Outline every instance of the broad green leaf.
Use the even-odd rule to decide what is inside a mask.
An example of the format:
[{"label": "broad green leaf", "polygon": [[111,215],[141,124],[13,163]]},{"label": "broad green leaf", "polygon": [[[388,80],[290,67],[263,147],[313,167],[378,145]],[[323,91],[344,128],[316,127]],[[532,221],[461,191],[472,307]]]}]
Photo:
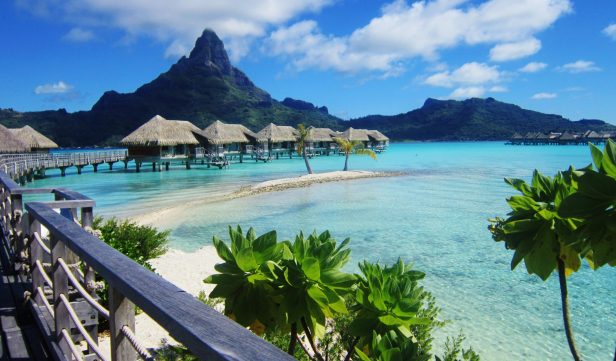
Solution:
[{"label": "broad green leaf", "polygon": [[320,276],[320,267],[319,262],[316,258],[310,257],[306,257],[303,261],[301,267],[304,273],[309,279],[314,280],[319,280]]},{"label": "broad green leaf", "polygon": [[558,210],[559,216],[565,218],[579,218],[591,216],[605,210],[610,205],[610,201],[599,201],[577,192],[572,194],[562,201]]},{"label": "broad green leaf", "polygon": [[602,162],[602,168],[604,172],[608,175],[612,177],[616,177],[616,144],[612,140],[608,140],[608,141],[605,145],[605,151],[603,155]]},{"label": "broad green leaf", "polygon": [[231,251],[223,241],[218,238],[219,237],[214,236],[213,239],[213,243],[216,249],[218,256],[222,259],[226,261],[233,262],[235,261]]},{"label": "broad green leaf", "polygon": [[603,154],[601,150],[598,147],[591,143],[589,143],[589,146],[593,160],[595,166],[597,170],[601,170],[602,168],[602,162]]},{"label": "broad green leaf", "polygon": [[603,201],[616,201],[616,179],[593,171],[588,171],[578,181],[579,192],[591,198]]},{"label": "broad green leaf", "polygon": [[524,180],[512,178],[505,178],[505,182],[520,192],[525,196],[532,197],[532,192],[531,188]]},{"label": "broad green leaf", "polygon": [[531,197],[523,196],[512,196],[506,201],[514,211],[522,211],[537,210],[540,208],[535,201]]},{"label": "broad green leaf", "polygon": [[242,271],[246,272],[250,272],[255,270],[258,266],[255,260],[253,253],[252,248],[243,248],[237,253],[236,258],[238,266]]}]

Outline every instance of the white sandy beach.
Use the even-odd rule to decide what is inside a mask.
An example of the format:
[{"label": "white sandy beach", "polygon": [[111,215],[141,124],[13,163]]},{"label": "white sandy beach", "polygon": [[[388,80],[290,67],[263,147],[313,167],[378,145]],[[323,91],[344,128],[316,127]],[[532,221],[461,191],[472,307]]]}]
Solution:
[{"label": "white sandy beach", "polygon": [[245,197],[255,196],[263,193],[281,191],[294,188],[300,188],[322,183],[345,181],[368,178],[400,176],[404,174],[399,172],[379,172],[355,170],[356,171],[336,171],[323,173],[309,174],[296,177],[284,178],[266,181],[252,185],[243,187],[237,191],[217,197],[206,197],[186,202],[180,205],[161,209],[146,213],[133,216],[131,219],[141,224],[148,225],[156,225],[166,219],[178,217],[181,213],[187,209],[205,204]]},{"label": "white sandy beach", "polygon": [[[213,246],[206,246],[196,251],[189,253],[173,249],[170,249],[167,253],[151,262],[157,273],[172,283],[188,292],[196,297],[202,290],[209,294],[214,286],[204,284],[202,280],[214,272],[214,265],[221,262]],[[136,316],[135,323],[136,334],[143,345],[149,348],[155,348],[160,347],[163,339],[172,344],[176,343],[161,326],[160,326],[145,313],[141,313]],[[110,352],[110,345],[108,337],[102,337],[98,339],[102,350],[106,352]]]}]

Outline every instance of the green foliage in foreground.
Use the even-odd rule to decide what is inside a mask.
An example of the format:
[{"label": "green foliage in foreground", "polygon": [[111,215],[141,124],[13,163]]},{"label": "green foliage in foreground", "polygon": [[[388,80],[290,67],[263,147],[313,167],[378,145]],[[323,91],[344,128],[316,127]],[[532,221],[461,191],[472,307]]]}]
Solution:
[{"label": "green foliage in foreground", "polygon": [[296,235],[294,242],[278,241],[275,230],[258,236],[252,228],[244,235],[239,225],[236,229],[229,227],[230,247],[218,237],[213,238],[214,245],[223,262],[216,265],[217,274],[207,277],[204,282],[216,285],[209,297],[224,298],[224,313],[241,324],[299,359],[323,360],[428,360],[433,358],[431,351],[433,330],[444,325],[438,318],[438,309],[432,296],[418,284],[425,275],[400,261],[390,266],[364,262],[360,264],[360,274],[353,275],[343,272],[342,268],[350,259],[349,238],[338,244],[329,232]]},{"label": "green foliage in foreground", "polygon": [[586,260],[593,270],[605,265],[616,266],[616,144],[610,139],[606,144],[604,152],[590,143],[590,149],[594,164],[579,170],[570,167],[567,171],[559,172],[551,179],[535,171],[530,185],[520,179],[506,179],[504,180],[522,194],[510,197],[507,201],[512,210],[507,219],[497,218],[490,220],[491,224],[489,228],[495,241],[504,242],[507,249],[515,250],[511,265],[513,270],[523,259],[529,273],[536,274],[545,281],[557,269],[560,284],[563,318],[568,344],[574,360],[581,359],[575,343],[570,321],[568,302],[567,277],[580,269],[582,260]]},{"label": "green foliage in foreground", "polygon": [[[109,245],[130,258],[139,264],[150,270],[154,270],[149,261],[164,254],[167,250],[169,231],[158,231],[155,227],[139,225],[135,222],[127,220],[120,221],[115,218],[105,220],[101,217],[95,217],[93,225],[93,229],[100,233],[99,238]],[[101,302],[104,306],[108,306],[108,285],[105,280],[104,287],[97,292]]]},{"label": "green foliage in foreground", "polygon": [[103,241],[141,265],[153,271],[153,269],[149,261],[164,254],[167,250],[169,231],[158,231],[155,227],[139,225],[135,222],[128,220],[119,220],[115,218],[104,220],[100,217],[96,217],[94,221],[93,229],[100,231],[100,236]]}]

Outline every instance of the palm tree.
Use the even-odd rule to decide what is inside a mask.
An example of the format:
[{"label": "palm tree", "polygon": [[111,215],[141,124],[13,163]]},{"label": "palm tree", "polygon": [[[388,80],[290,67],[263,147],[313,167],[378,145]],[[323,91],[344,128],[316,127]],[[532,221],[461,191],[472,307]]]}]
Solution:
[{"label": "palm tree", "polygon": [[363,143],[359,141],[351,141],[346,139],[340,138],[334,138],[337,143],[338,143],[340,151],[345,154],[345,163],[343,171],[348,171],[348,162],[350,154],[365,155],[369,156],[376,161],[377,158],[376,153],[369,149],[365,149]]},{"label": "palm tree", "polygon": [[303,124],[299,124],[297,128],[298,134],[298,140],[296,146],[297,153],[303,157],[309,175],[314,173],[313,172],[309,162],[308,157],[306,153],[306,145],[310,132],[310,130],[306,128]]}]

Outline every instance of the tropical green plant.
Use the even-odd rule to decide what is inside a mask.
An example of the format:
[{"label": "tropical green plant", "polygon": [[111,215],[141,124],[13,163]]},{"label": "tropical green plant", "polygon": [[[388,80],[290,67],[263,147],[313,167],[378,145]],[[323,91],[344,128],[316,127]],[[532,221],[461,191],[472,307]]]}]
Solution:
[{"label": "tropical green plant", "polygon": [[363,352],[359,347],[355,351],[361,361],[428,361],[432,356],[423,354],[418,344],[409,337],[408,338],[393,330],[380,334],[373,330],[369,347],[371,351],[369,355]]},{"label": "tropical green plant", "polygon": [[150,226],[140,225],[133,221],[127,220],[120,220],[113,218],[105,220],[101,217],[95,217],[93,225],[93,229],[100,232],[100,237],[103,241],[141,265],[150,270],[154,270],[149,261],[162,255],[167,251],[168,240],[170,231],[159,231],[154,227]]},{"label": "tropical green plant", "polygon": [[[158,231],[155,227],[139,225],[135,222],[127,220],[121,221],[115,218],[105,220],[101,217],[95,217],[92,228],[104,242],[149,270],[155,271],[149,261],[164,254],[167,250],[169,231]],[[97,275],[96,279],[99,286],[96,292],[100,302],[103,306],[107,307],[109,299],[109,286],[106,280]],[[106,329],[108,326],[108,322],[105,318],[100,318],[99,329]]]},{"label": "tropical green plant", "polygon": [[351,239],[345,239],[338,247],[330,232],[326,231],[318,235],[314,232],[306,237],[300,231],[291,247],[293,257],[282,261],[281,266],[276,269],[277,276],[280,281],[281,309],[286,315],[287,321],[291,326],[291,334],[301,326],[317,359],[323,359],[315,343],[315,339],[323,336],[327,319],[339,314],[347,313],[344,297],[352,288],[356,280],[353,275],[342,272],[341,268],[349,261],[350,250],[347,246]]},{"label": "tropical green plant", "polygon": [[538,275],[544,282],[556,270],[558,274],[561,293],[562,312],[566,335],[569,347],[574,359],[579,361],[580,357],[576,348],[570,320],[566,277],[580,268],[581,258],[585,252],[581,243],[577,241],[575,232],[579,222],[574,219],[560,217],[558,212],[563,200],[576,191],[576,182],[573,175],[575,171],[571,168],[566,172],[558,172],[554,178],[547,177],[535,170],[531,185],[520,179],[505,179],[506,182],[522,194],[510,197],[507,201],[512,210],[508,215],[507,219],[496,218],[491,220],[490,230],[495,241],[505,243],[505,247],[515,251],[511,263],[512,270],[523,260],[529,273]]},{"label": "tropical green plant", "polygon": [[435,356],[435,361],[480,361],[480,356],[471,348],[465,349],[462,344],[466,338],[461,332],[457,337],[453,338],[448,336],[444,348],[445,354],[441,357]]},{"label": "tropical green plant", "polygon": [[574,173],[574,178],[577,183],[577,191],[564,199],[559,209],[559,216],[581,220],[577,228],[575,242],[581,243],[580,247],[584,249],[586,259],[592,268],[596,269],[606,264],[616,267],[616,144],[610,139],[606,144],[604,152],[592,144],[589,144],[595,168],[590,167]]},{"label": "tropical green plant", "polygon": [[309,174],[313,174],[312,168],[311,168],[306,151],[306,146],[310,133],[310,129],[306,128],[301,122],[297,127],[298,137],[296,144],[296,150],[298,154],[302,156],[305,162],[306,167]]},{"label": "tropical green plant", "polygon": [[424,278],[426,274],[411,269],[410,265],[405,265],[400,258],[396,263],[388,267],[370,263],[365,261],[359,264],[361,273],[358,277],[358,286],[355,294],[356,302],[352,308],[355,316],[349,327],[352,335],[356,337],[356,342],[360,348],[372,344],[373,330],[378,336],[394,331],[402,338],[412,338],[417,342],[419,332],[428,327],[428,332],[422,334],[422,342],[418,347],[418,354],[429,355],[431,339],[425,336],[439,322],[428,318],[422,318],[422,312],[427,304],[424,302],[429,294],[419,286],[418,281]]},{"label": "tropical green plant", "polygon": [[350,154],[362,155],[366,155],[371,157],[372,159],[376,160],[377,156],[375,152],[369,149],[364,148],[363,142],[357,141],[351,141],[346,139],[340,138],[334,138],[338,145],[341,152],[345,154],[345,162],[344,166],[343,171],[348,171],[348,162]]},{"label": "tropical green plant", "polygon": [[214,235],[213,242],[219,256],[225,262],[215,265],[215,269],[220,273],[207,277],[203,282],[217,285],[208,297],[213,298],[221,298],[225,299],[224,313],[242,325],[251,327],[256,333],[261,334],[265,331],[265,327],[271,327],[281,323],[277,309],[280,301],[277,293],[276,276],[273,272],[279,261],[285,256],[290,257],[290,252],[286,244],[277,242],[277,235],[274,230],[257,237],[254,229],[250,228],[244,237],[242,230],[239,226],[235,229],[229,226],[229,235],[231,242],[230,248],[218,237]]},{"label": "tropical green plant", "polygon": [[[328,231],[306,235],[300,232],[293,241],[278,241],[275,230],[258,237],[252,228],[244,236],[239,225],[236,229],[229,227],[230,247],[217,237],[213,238],[216,251],[224,262],[214,266],[218,273],[207,278],[203,282],[216,284],[209,297],[224,299],[224,313],[299,359],[319,360],[352,360],[357,346],[362,348],[364,356],[380,360],[381,353],[386,354],[385,346],[397,347],[403,355],[413,352],[419,356],[407,360],[411,361],[424,360],[430,356],[433,329],[444,324],[437,320],[439,310],[431,294],[420,287],[418,282],[424,277],[423,273],[411,269],[401,261],[389,267],[364,262],[360,265],[361,275],[352,275],[341,271],[350,259],[349,238],[338,244]],[[375,342],[373,330],[380,337]],[[386,336],[392,332],[397,336]]]}]

